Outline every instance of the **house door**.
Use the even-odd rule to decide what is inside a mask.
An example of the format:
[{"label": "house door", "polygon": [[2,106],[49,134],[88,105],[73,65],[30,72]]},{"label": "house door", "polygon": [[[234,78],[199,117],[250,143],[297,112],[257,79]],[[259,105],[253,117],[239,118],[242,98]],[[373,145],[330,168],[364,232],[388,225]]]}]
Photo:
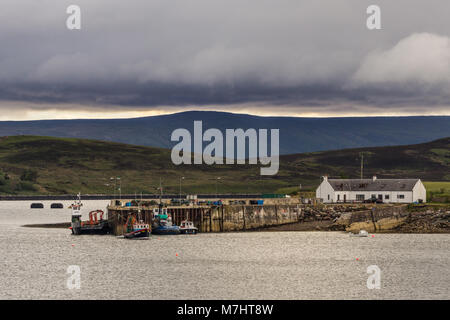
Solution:
[{"label": "house door", "polygon": [[382,194],[378,194],[378,198],[379,200],[383,200],[383,195]]},{"label": "house door", "polygon": [[343,200],[345,204],[346,201],[346,194],[344,194],[344,199]]}]

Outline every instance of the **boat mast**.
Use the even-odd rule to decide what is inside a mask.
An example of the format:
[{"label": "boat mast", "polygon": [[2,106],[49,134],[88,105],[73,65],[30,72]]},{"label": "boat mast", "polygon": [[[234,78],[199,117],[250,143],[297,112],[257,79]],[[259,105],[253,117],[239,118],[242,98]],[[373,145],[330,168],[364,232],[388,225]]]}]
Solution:
[{"label": "boat mast", "polygon": [[162,204],[162,191],[163,193],[162,189],[161,176],[160,179],[159,187],[160,191],[159,204],[159,212],[161,215],[162,207],[163,207]]}]

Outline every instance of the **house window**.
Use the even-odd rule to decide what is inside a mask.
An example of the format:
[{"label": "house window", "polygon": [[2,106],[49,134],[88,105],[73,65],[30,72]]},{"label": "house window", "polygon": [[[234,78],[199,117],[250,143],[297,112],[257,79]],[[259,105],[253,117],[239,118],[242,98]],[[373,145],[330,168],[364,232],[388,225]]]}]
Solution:
[{"label": "house window", "polygon": [[390,196],[386,194],[385,197],[386,201],[387,200],[391,197]]},{"label": "house window", "polygon": [[404,199],[404,195],[402,194],[398,194],[397,197],[399,199]]},{"label": "house window", "polygon": [[340,195],[338,193],[337,197],[337,201],[340,201]]},{"label": "house window", "polygon": [[356,200],[359,201],[364,201],[364,194],[357,194],[356,196]]},{"label": "house window", "polygon": [[330,200],[330,195],[328,193],[328,200]]}]

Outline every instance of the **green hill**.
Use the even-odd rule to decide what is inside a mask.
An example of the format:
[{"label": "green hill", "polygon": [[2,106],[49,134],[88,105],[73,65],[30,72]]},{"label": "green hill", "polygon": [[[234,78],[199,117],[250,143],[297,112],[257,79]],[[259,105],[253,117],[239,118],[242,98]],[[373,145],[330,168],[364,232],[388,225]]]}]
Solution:
[{"label": "green hill", "polygon": [[360,153],[365,152],[364,174],[366,178],[376,174],[379,178],[397,177],[401,178],[414,177],[432,181],[450,181],[450,137],[427,143],[407,146],[362,148],[289,155],[280,157],[280,169],[278,175],[271,177],[259,176],[259,165],[224,165],[218,166],[196,165],[173,166],[170,157],[170,150],[165,149],[83,139],[42,137],[38,136],[12,136],[0,138],[0,194],[63,194],[80,192],[85,193],[113,193],[113,187],[110,182],[111,177],[120,176],[122,183],[122,193],[155,193],[161,177],[166,193],[179,193],[180,176],[186,177],[182,182],[182,193],[215,193],[217,188],[219,193],[276,192],[289,192],[298,190],[299,183],[304,190],[312,189],[319,184],[321,175],[327,174],[332,177],[357,178],[360,173]]}]

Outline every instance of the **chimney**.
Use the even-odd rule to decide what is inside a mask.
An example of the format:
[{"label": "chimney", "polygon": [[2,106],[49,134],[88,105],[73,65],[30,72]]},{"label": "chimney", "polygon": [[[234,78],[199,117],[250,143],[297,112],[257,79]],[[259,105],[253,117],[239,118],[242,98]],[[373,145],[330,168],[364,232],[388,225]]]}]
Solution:
[{"label": "chimney", "polygon": [[323,177],[323,181],[328,181],[328,175],[324,175]]},{"label": "chimney", "polygon": [[374,182],[377,178],[375,174],[372,179],[373,179]]}]

